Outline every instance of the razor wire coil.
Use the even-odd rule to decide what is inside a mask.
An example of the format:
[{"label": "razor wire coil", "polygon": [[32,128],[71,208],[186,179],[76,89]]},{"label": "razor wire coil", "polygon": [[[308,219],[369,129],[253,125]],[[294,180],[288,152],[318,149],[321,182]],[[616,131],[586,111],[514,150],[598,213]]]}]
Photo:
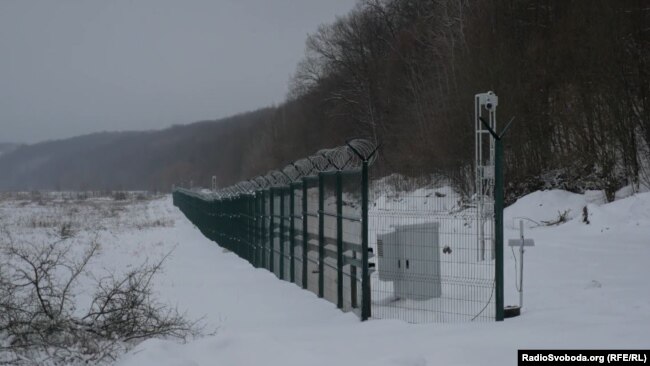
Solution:
[{"label": "razor wire coil", "polygon": [[234,197],[244,194],[254,194],[257,190],[286,186],[304,177],[315,176],[322,172],[359,169],[365,160],[369,165],[373,164],[377,156],[376,152],[378,147],[369,140],[357,138],[347,141],[345,145],[333,148],[319,150],[315,154],[291,163],[279,170],[272,170],[265,174],[216,190],[211,194],[218,199],[225,199]]}]

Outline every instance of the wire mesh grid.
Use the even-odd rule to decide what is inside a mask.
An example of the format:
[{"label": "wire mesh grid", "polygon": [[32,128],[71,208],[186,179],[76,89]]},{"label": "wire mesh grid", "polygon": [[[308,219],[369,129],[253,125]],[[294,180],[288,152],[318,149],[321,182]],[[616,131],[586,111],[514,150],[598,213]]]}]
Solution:
[{"label": "wire mesh grid", "polygon": [[425,180],[394,175],[375,182],[372,188],[372,204],[369,211],[369,245],[376,254],[375,261],[377,271],[371,275],[372,297],[372,313],[374,318],[395,318],[414,323],[464,321],[494,320],[495,308],[494,296],[495,276],[494,262],[491,255],[485,255],[485,251],[492,251],[494,226],[493,216],[488,210],[479,214],[477,206],[473,200],[458,193],[444,176]]},{"label": "wire mesh grid", "polygon": [[[395,175],[373,180],[368,198],[369,179],[368,172],[369,160],[365,154],[361,164],[351,158],[348,150],[335,149],[297,162],[286,168],[228,188],[229,195],[220,196],[223,192],[211,195],[184,189],[174,190],[174,202],[205,235],[258,267],[266,268],[281,279],[293,282],[332,302],[345,311],[355,311],[364,320],[371,316],[375,318],[395,318],[417,323],[426,322],[493,320],[495,312],[494,209],[492,184],[487,179],[486,190],[469,197],[454,189],[458,182],[440,175],[427,176],[420,173],[407,176]],[[364,144],[350,144],[349,150],[364,149]]]},{"label": "wire mesh grid", "polygon": [[293,209],[291,213],[293,216],[293,234],[292,244],[294,248],[294,281],[298,286],[302,287],[306,286],[303,282],[303,235],[302,231],[303,225],[302,199],[303,195],[302,190],[302,184],[295,184],[290,187],[293,197]]},{"label": "wire mesh grid", "polygon": [[272,271],[272,248],[270,244],[273,242],[269,239],[272,237],[270,230],[272,215],[271,216],[272,203],[271,194],[270,190],[264,191],[263,204],[263,230],[262,257],[262,266],[268,270]]},{"label": "wire mesh grid", "polygon": [[318,241],[319,222],[318,219],[318,188],[317,179],[306,179],[307,186],[306,205],[306,209],[303,213],[303,217],[306,222],[307,250],[306,262],[307,268],[307,289],[318,295],[319,293],[319,264]]},{"label": "wire mesh grid", "polygon": [[[337,194],[336,175],[321,173],[319,178],[323,196],[322,203],[319,202],[320,209],[319,210],[320,219],[323,225],[322,233],[323,251],[322,249],[324,263],[322,267],[324,272],[324,298],[338,305],[339,303],[339,265],[343,264],[338,262],[338,239],[337,235],[338,231],[337,208]],[[341,273],[341,282],[343,277]]]},{"label": "wire mesh grid", "polygon": [[290,197],[289,195],[290,191],[288,187],[277,189],[278,203],[279,206],[277,219],[278,233],[278,268],[277,273],[279,278],[285,280],[289,280],[290,276],[291,252],[289,242],[290,220],[289,214],[290,210],[289,203]]},{"label": "wire mesh grid", "polygon": [[357,169],[345,172],[341,174],[342,205],[341,210],[342,230],[341,235],[344,246],[344,258],[351,259],[343,266],[343,310],[348,311],[353,310],[358,313],[361,302],[361,280],[359,266],[355,265],[356,261],[360,261],[362,244],[362,230],[361,219],[362,215],[361,204],[361,192],[362,186],[361,175],[361,171]]},{"label": "wire mesh grid", "polygon": [[272,193],[273,200],[272,207],[273,207],[271,220],[272,220],[271,231],[272,235],[271,248],[271,253],[273,260],[272,272],[280,279],[280,225],[281,221],[280,210],[280,194],[282,193],[275,189],[271,189]]}]

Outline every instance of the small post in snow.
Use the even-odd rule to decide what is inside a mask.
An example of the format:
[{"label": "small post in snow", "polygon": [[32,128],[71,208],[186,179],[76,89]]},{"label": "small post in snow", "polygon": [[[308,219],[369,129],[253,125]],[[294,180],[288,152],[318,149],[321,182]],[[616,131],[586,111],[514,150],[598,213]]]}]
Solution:
[{"label": "small post in snow", "polygon": [[[507,307],[513,310],[512,316],[518,316],[523,305],[523,284],[524,262],[524,247],[530,246],[530,247],[534,246],[534,239],[526,239],[524,236],[523,220],[520,220],[519,224],[520,230],[520,239],[509,239],[508,246],[513,247],[519,247],[519,259],[520,263],[519,268],[519,284],[518,288],[519,296],[519,306],[515,311],[515,307]],[[506,309],[506,313],[508,312]]]}]

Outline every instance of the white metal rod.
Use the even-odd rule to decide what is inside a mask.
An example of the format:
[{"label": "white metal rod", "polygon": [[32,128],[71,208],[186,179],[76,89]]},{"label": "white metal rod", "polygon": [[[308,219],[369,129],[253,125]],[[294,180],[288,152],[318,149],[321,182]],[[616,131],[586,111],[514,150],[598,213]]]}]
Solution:
[{"label": "white metal rod", "polygon": [[523,220],[520,220],[520,237],[521,241],[520,248],[520,273],[519,302],[520,310],[523,306],[523,284],[524,262],[524,237]]}]

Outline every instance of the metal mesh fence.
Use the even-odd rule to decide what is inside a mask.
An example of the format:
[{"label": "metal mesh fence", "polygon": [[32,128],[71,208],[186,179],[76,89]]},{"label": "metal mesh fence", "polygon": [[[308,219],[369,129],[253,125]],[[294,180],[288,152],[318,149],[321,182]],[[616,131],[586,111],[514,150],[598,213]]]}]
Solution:
[{"label": "metal mesh fence", "polygon": [[342,223],[341,236],[343,243],[343,249],[346,255],[344,259],[346,265],[343,268],[343,309],[353,309],[358,307],[361,302],[361,280],[359,268],[361,264],[362,238],[362,230],[361,219],[362,215],[361,204],[361,190],[362,186],[361,171],[351,171],[341,175],[342,197],[342,202],[340,210]]},{"label": "metal mesh fence", "polygon": [[372,302],[373,318],[395,318],[415,323],[434,322],[494,320],[495,310],[494,292],[495,286],[495,269],[492,255],[484,256],[485,250],[492,252],[494,223],[492,212],[486,211],[479,214],[476,200],[459,194],[445,177],[425,179],[408,178],[400,175],[394,175],[375,182],[372,190],[374,203],[369,211],[370,229],[370,246],[377,254],[377,271],[372,276]]},{"label": "metal mesh fence", "polygon": [[318,236],[318,227],[319,223],[318,218],[318,180],[314,177],[310,177],[303,180],[306,187],[305,203],[306,202],[305,210],[303,213],[303,217],[306,223],[306,246],[304,247],[307,252],[306,260],[307,284],[307,289],[319,295],[319,259]]},{"label": "metal mesh fence", "polygon": [[348,150],[325,150],[310,158],[301,160],[284,169],[215,192],[174,189],[174,202],[201,231],[206,236],[258,267],[267,269],[280,279],[292,282],[335,304],[344,311],[354,311],[364,320],[370,318],[393,318],[415,323],[494,320],[500,283],[495,262],[495,207],[491,184],[488,191],[470,195],[461,193],[448,177],[419,174],[377,177],[370,184],[369,167],[375,152],[363,156],[370,145],[364,143],[348,145]]},{"label": "metal mesh fence", "polygon": [[174,202],[204,235],[258,267],[266,268],[280,279],[292,282],[335,304],[344,311],[354,311],[364,320],[370,316],[370,288],[367,228],[363,207],[367,207],[368,167],[372,161],[374,147],[364,140],[352,140],[344,147],[320,151],[315,155],[291,164],[281,171],[273,171],[266,175],[216,191],[196,191],[180,188],[173,190]]},{"label": "metal mesh fence", "polygon": [[323,196],[319,201],[319,218],[322,224],[322,230],[319,234],[323,243],[322,250],[324,258],[322,265],[324,284],[323,297],[335,303],[341,308],[347,311],[358,309],[360,302],[360,277],[357,269],[361,261],[362,241],[361,222],[362,218],[361,205],[361,195],[362,183],[360,170],[351,170],[343,172],[328,172],[319,174],[319,186]]}]

